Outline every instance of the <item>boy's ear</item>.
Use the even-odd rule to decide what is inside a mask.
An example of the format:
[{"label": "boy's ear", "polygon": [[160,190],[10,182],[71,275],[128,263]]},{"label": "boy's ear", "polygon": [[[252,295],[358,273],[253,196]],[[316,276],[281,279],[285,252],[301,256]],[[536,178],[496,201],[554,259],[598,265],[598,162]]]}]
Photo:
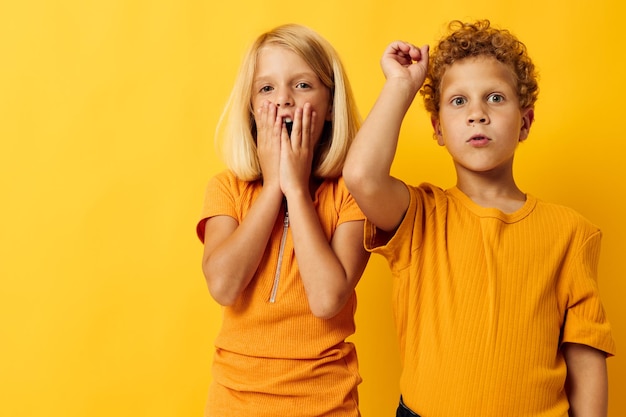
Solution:
[{"label": "boy's ear", "polygon": [[534,120],[534,108],[529,108],[522,111],[522,125],[520,131],[519,142],[526,140],[529,134],[530,128]]},{"label": "boy's ear", "polygon": [[445,144],[443,140],[440,123],[438,119],[434,117],[431,117],[431,123],[433,127],[434,131],[433,137],[437,140],[437,142],[440,146],[444,146]]}]

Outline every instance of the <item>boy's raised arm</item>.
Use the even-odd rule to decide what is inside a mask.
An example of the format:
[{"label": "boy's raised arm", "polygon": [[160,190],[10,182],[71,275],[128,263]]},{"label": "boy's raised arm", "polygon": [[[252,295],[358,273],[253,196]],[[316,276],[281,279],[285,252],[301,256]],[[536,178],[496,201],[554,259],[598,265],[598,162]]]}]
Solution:
[{"label": "boy's raised arm", "polygon": [[377,100],[358,133],[350,149],[344,168],[343,175],[348,188],[364,213],[372,223],[382,230],[391,231],[398,226],[409,204],[409,194],[404,183],[389,174],[395,154],[401,125],[404,117],[425,78],[428,65],[428,45],[418,48],[405,42],[395,41],[387,47],[381,60],[381,66],[387,80]]}]

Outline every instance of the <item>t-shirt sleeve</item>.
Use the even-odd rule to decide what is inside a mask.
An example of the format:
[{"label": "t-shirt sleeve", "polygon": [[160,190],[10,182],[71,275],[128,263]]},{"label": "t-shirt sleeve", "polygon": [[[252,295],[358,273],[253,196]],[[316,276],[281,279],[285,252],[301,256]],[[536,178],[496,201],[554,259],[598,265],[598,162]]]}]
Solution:
[{"label": "t-shirt sleeve", "polygon": [[615,343],[612,336],[611,327],[600,299],[597,274],[600,250],[601,232],[597,231],[588,238],[573,257],[570,264],[565,271],[567,282],[567,307],[563,331],[562,343],[574,343],[588,345],[604,352],[609,356],[615,355]]},{"label": "t-shirt sleeve", "polygon": [[342,177],[339,182],[339,187],[343,196],[341,206],[339,210],[338,224],[351,221],[356,221],[365,220],[365,216],[361,210],[353,197],[346,188]]},{"label": "t-shirt sleeve", "polygon": [[407,266],[411,259],[411,252],[415,246],[421,244],[422,220],[424,202],[420,190],[412,187],[408,187],[409,193],[409,205],[405,214],[401,222],[396,230],[392,232],[386,232],[378,228],[372,223],[366,220],[364,232],[364,245],[366,250],[384,256],[392,266],[401,269]]},{"label": "t-shirt sleeve", "polygon": [[196,227],[197,236],[204,243],[205,222],[211,217],[219,215],[226,215],[238,219],[235,203],[235,197],[232,192],[233,188],[229,175],[222,173],[214,177],[208,182],[205,193],[200,219]]}]

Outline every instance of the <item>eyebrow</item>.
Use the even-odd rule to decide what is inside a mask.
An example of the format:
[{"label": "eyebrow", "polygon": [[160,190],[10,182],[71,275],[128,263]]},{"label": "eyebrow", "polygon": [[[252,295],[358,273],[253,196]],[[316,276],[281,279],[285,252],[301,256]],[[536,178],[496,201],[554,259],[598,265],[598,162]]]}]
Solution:
[{"label": "eyebrow", "polygon": [[[310,79],[311,77],[315,79],[315,80],[319,80],[319,78],[315,72],[311,71],[306,71],[308,72],[302,72],[294,74],[293,74],[288,78],[293,79],[297,79],[301,78]],[[273,77],[271,74],[259,74],[253,78],[254,83],[255,82],[259,82],[264,81]]]}]

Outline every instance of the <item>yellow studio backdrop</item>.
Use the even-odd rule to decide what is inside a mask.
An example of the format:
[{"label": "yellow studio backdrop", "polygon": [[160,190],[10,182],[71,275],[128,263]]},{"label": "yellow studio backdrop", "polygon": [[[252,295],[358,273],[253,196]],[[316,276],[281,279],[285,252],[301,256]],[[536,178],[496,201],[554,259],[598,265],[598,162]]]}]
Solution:
[{"label": "yellow studio backdrop", "polygon": [[[10,417],[46,415],[64,417],[135,416],[168,417],[202,415],[210,373],[212,344],[220,323],[220,309],[208,294],[200,268],[201,246],[194,233],[207,180],[223,168],[213,148],[213,132],[245,49],[257,34],[281,23],[296,22],[312,27],[332,42],[343,58],[363,116],[369,111],[384,81],[378,62],[386,43],[397,38],[421,44],[437,40],[449,19],[488,18],[518,35],[527,45],[539,69],[541,91],[530,139],[519,148],[515,171],[521,188],[543,199],[572,206],[602,228],[604,233],[600,287],[618,345],[618,357],[609,359],[611,416],[626,416],[626,398],[620,394],[626,384],[626,292],[624,258],[626,223],[624,158],[626,147],[622,101],[626,94],[623,78],[623,24],[626,14],[622,0],[552,2],[537,0],[521,2],[445,0],[434,2],[364,0],[352,2],[325,0],[305,4],[281,1],[107,0],[27,0],[0,4],[0,278],[0,415]],[[399,363],[391,313],[390,274],[383,259],[374,255],[358,288],[357,343],[363,380],[360,390],[363,417],[393,415],[398,397]],[[418,97],[403,127],[394,173],[412,184],[427,180],[447,188],[453,184],[453,169],[448,155],[432,141],[429,120]]]}]

